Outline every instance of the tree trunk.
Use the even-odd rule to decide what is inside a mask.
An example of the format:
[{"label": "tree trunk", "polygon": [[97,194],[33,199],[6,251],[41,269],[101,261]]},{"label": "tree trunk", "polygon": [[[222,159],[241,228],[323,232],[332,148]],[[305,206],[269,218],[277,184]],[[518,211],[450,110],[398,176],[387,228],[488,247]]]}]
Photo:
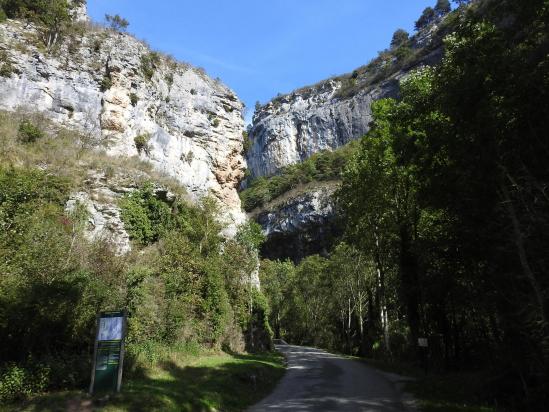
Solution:
[{"label": "tree trunk", "polygon": [[547,315],[544,297],[541,287],[531,267],[527,255],[525,245],[524,236],[521,229],[519,220],[516,213],[515,208],[508,189],[505,184],[501,184],[501,188],[504,199],[504,202],[512,224],[514,240],[522,269],[524,275],[528,281],[534,293],[540,314],[543,322],[544,328],[547,328]]},{"label": "tree trunk", "polygon": [[380,318],[384,338],[384,342],[386,350],[390,357],[392,357],[390,346],[389,326],[386,302],[385,279],[385,275],[381,259],[380,250],[380,244],[379,237],[377,233],[375,233],[375,243],[376,247],[375,256],[375,261],[377,274],[378,288],[380,299],[379,298]]},{"label": "tree trunk", "polygon": [[410,328],[410,342],[416,353],[419,356],[417,344],[420,328],[419,305],[419,281],[417,269],[417,263],[416,258],[411,249],[411,241],[410,230],[406,225],[402,225],[400,229],[400,260],[401,292],[405,302],[408,324]]}]

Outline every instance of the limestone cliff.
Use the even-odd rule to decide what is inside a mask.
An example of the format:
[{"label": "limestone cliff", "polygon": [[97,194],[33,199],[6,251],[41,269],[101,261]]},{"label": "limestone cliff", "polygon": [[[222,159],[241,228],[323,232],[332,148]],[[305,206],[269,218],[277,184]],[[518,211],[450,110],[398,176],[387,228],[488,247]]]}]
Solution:
[{"label": "limestone cliff", "polygon": [[279,170],[285,166],[299,162],[322,150],[332,150],[364,135],[369,129],[369,124],[372,120],[371,105],[377,99],[397,96],[399,80],[411,70],[419,66],[438,62],[442,55],[442,38],[450,28],[444,21],[430,26],[411,38],[404,51],[406,57],[398,57],[400,52],[396,49],[384,51],[368,65],[358,68],[352,73],[332,78],[311,86],[296,90],[286,95],[279,96],[256,110],[249,135],[251,146],[247,154],[247,159],[251,178],[276,174]]},{"label": "limestone cliff", "polygon": [[335,238],[340,235],[341,230],[338,226],[336,208],[333,199],[333,195],[338,186],[336,182],[325,182],[312,185],[304,190],[299,190],[294,193],[290,193],[283,199],[279,199],[259,210],[254,211],[248,216],[254,219],[260,224],[267,239],[262,248],[262,256],[271,259],[284,259],[289,258],[297,262],[306,256],[316,253],[327,253],[330,249]]},{"label": "limestone cliff", "polygon": [[137,156],[153,164],[157,170],[175,178],[184,186],[191,197],[196,199],[210,192],[219,199],[229,218],[238,223],[244,219],[236,189],[247,165],[242,157],[243,105],[231,90],[218,81],[210,78],[202,71],[150,50],[146,44],[127,34],[95,27],[86,21],[84,9],[80,9],[76,17],[79,22],[54,50],[46,53],[34,26],[22,21],[10,20],[0,24],[0,50],[3,69],[0,79],[0,110],[39,112],[63,126],[79,130],[103,147],[112,156]]}]

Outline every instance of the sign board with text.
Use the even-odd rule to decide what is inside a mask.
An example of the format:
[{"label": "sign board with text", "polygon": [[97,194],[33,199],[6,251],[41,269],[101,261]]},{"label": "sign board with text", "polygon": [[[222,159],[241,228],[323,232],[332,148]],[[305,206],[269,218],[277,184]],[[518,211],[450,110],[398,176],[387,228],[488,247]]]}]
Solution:
[{"label": "sign board with text", "polygon": [[126,311],[101,312],[97,320],[97,329],[94,350],[94,356],[90,387],[89,393],[110,391],[115,392],[120,392],[122,375],[124,354],[124,342],[126,330]]}]

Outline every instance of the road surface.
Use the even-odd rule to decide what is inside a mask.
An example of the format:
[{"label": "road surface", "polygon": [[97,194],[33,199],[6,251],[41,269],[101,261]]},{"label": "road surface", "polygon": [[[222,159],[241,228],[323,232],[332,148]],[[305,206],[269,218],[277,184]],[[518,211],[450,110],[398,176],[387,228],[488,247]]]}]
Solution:
[{"label": "road surface", "polygon": [[273,392],[261,402],[251,407],[247,412],[306,411],[313,411],[317,412],[332,411],[401,412],[410,410],[404,406],[402,395],[398,388],[398,379],[397,375],[386,374],[369,367],[363,363],[326,352],[318,349],[291,345],[276,345],[277,350],[281,351],[287,358],[288,366],[287,372]]}]

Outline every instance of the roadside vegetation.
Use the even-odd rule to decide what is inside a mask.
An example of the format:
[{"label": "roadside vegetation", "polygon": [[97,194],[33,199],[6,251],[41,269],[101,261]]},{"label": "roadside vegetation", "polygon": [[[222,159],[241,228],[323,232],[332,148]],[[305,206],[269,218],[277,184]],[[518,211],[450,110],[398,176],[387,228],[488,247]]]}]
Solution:
[{"label": "roadside vegetation", "polygon": [[216,351],[201,349],[195,346],[165,349],[157,348],[158,359],[153,362],[141,363],[139,367],[126,372],[122,393],[107,398],[100,396],[92,398],[80,391],[65,391],[35,397],[15,405],[0,406],[1,411],[23,411],[27,412],[71,410],[101,410],[107,412],[138,411],[186,411],[190,412],[216,410],[231,412],[239,412],[266,396],[274,387],[285,371],[282,356],[277,353],[243,354],[229,354]]},{"label": "roadside vegetation", "polygon": [[549,18],[546,2],[539,0],[525,2],[484,0],[462,10],[466,19],[444,41],[446,54],[439,66],[415,70],[400,84],[400,100],[384,99],[373,104],[373,126],[344,170],[337,200],[347,224],[342,242],[326,255],[309,256],[296,265],[289,262],[262,262],[261,281],[271,306],[271,322],[276,336],[298,344],[313,345],[398,365],[409,363],[421,369],[424,355],[418,347],[418,338],[428,339],[427,358],[432,375],[411,385],[426,411],[470,410],[543,411],[549,402],[549,285],[547,281],[548,181],[546,163],[549,95],[547,48],[549,38],[546,23]]},{"label": "roadside vegetation", "polygon": [[[38,117],[2,113],[0,117],[0,334],[0,402],[15,405],[42,393],[85,389],[89,382],[96,312],[127,307],[129,314],[129,328],[127,342],[128,363],[127,376],[134,385],[156,385],[166,391],[193,376],[191,356],[173,366],[172,384],[165,383],[171,372],[162,366],[183,348],[196,347],[197,354],[212,353],[212,365],[204,357],[196,376],[215,374],[218,368],[225,377],[265,367],[265,381],[257,380],[256,386],[271,384],[270,369],[279,366],[261,363],[263,358],[240,357],[239,353],[268,351],[271,347],[271,333],[267,318],[269,309],[260,291],[248,286],[249,274],[256,268],[257,250],[263,238],[256,224],[243,225],[235,239],[228,240],[219,236],[224,227],[217,202],[207,196],[197,205],[190,203],[172,180],[158,176],[137,159],[114,159],[106,156],[91,138],[59,128]],[[133,243],[133,252],[119,256],[109,238],[90,240],[85,235],[88,219],[87,210],[79,204],[70,212],[64,207],[72,192],[85,190],[89,171],[101,171],[107,179],[129,174],[141,176],[130,182],[136,188],[120,200],[121,217]],[[196,392],[212,405],[227,404],[230,411],[235,399],[221,393],[219,398]],[[163,181],[172,185],[174,195],[170,200],[156,197],[154,189]],[[241,403],[253,398],[255,391],[250,383],[249,395],[242,394]],[[120,402],[136,402],[130,394]],[[182,396],[166,392],[161,398],[173,396]],[[235,355],[222,355],[222,349]],[[211,385],[220,383],[214,378]]]}]

